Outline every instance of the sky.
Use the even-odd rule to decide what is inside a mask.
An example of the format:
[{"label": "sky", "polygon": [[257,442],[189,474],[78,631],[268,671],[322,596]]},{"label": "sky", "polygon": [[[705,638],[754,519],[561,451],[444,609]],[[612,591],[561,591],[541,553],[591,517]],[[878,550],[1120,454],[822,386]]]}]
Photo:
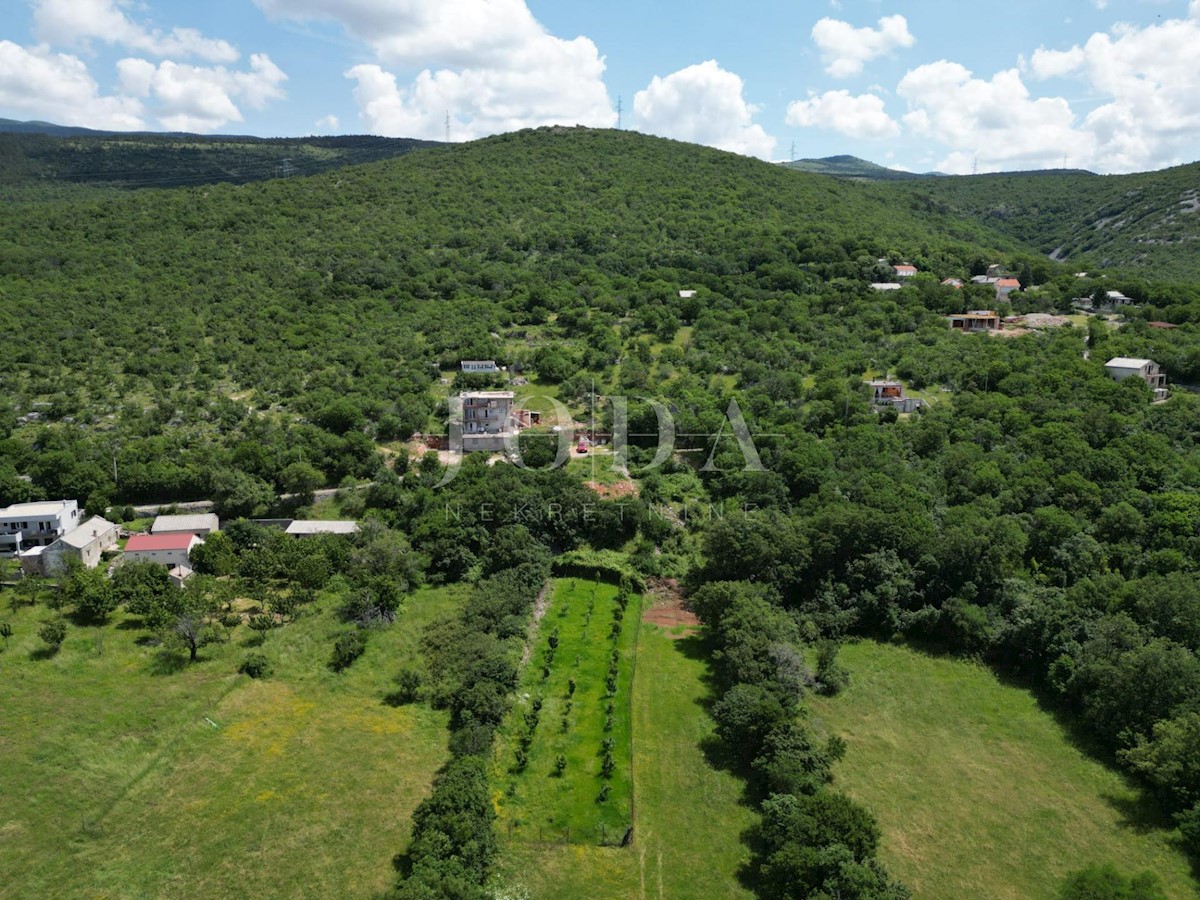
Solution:
[{"label": "sky", "polygon": [[460,141],[527,127],[555,124],[619,127],[703,144],[772,161],[850,153],[899,169],[957,174],[1064,167],[1116,173],[1156,169],[1200,160],[1200,0],[812,0],[281,0],[0,0],[0,117],[108,129],[289,136],[320,134],[374,134]]}]

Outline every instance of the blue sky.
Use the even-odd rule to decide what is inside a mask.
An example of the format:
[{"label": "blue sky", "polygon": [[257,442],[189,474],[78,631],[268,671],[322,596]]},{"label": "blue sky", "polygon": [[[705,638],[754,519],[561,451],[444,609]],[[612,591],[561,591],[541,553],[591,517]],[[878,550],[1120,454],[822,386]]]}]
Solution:
[{"label": "blue sky", "polygon": [[1200,159],[1200,0],[1007,0],[891,2],[886,0],[630,2],[626,0],[271,0],[0,0],[0,117],[44,120],[102,128],[284,135],[362,133],[444,139],[447,112],[452,141],[549,123],[614,126],[620,98],[622,126],[770,159],[845,153],[914,171],[988,171],[1070,166],[1112,173],[1158,168]]}]

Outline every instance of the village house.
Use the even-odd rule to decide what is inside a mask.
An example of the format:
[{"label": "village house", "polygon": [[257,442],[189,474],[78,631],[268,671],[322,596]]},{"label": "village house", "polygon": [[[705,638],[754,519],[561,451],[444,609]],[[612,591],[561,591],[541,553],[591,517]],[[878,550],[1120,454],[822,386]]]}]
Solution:
[{"label": "village house", "polygon": [[918,270],[915,266],[908,264],[899,264],[893,267],[893,274],[899,278],[910,278],[918,274]]},{"label": "village house", "polygon": [[999,330],[1001,323],[997,312],[984,310],[973,310],[963,314],[947,316],[951,329],[966,332],[984,332],[994,330]]},{"label": "village house", "polygon": [[189,564],[191,551],[200,544],[204,543],[203,539],[192,533],[169,533],[160,535],[142,534],[131,536],[124,549],[124,559],[129,562],[143,561],[157,563],[171,568]]},{"label": "village house", "polygon": [[119,527],[101,517],[92,517],[48,546],[33,547],[21,553],[19,558],[22,570],[25,574],[49,577],[63,573],[73,561],[89,569],[98,567],[104,552],[113,548],[118,544]]},{"label": "village house", "polygon": [[204,537],[211,533],[219,530],[219,520],[217,514],[206,514],[176,515],[163,515],[156,517],[151,528],[151,534],[191,533]]},{"label": "village house", "polygon": [[903,385],[899,382],[886,380],[871,380],[866,383],[873,391],[872,405],[878,409],[892,408],[901,413],[910,413],[925,406],[926,402],[921,399],[906,397]]},{"label": "village house", "polygon": [[1008,295],[1014,291],[1020,290],[1021,286],[1019,280],[1015,278],[1004,277],[997,280],[995,284],[996,298],[998,303],[1008,299]]},{"label": "village house", "polygon": [[943,280],[940,284],[944,286],[952,287],[956,289],[961,289],[964,284],[962,280],[957,278],[950,277]]},{"label": "village house", "polygon": [[1161,372],[1160,366],[1154,361],[1146,359],[1117,357],[1109,360],[1105,365],[1106,370],[1115,381],[1122,381],[1131,377],[1137,377],[1146,382],[1154,392],[1154,399],[1158,401],[1168,399],[1169,391],[1166,386],[1167,380],[1165,373]]},{"label": "village house", "polygon": [[465,373],[473,373],[493,374],[500,371],[498,366],[495,360],[465,360],[461,362],[461,370]]},{"label": "village house", "polygon": [[680,299],[691,299],[697,296],[697,290],[680,290],[678,293]]},{"label": "village house", "polygon": [[874,283],[870,285],[871,288],[878,291],[893,291],[900,290],[903,286],[899,283],[890,282],[892,283]]},{"label": "village house", "polygon": [[80,523],[80,511],[76,500],[60,500],[16,504],[0,509],[0,557],[13,558],[25,550],[36,547],[48,547],[62,536],[75,529]]},{"label": "village house", "polygon": [[460,394],[462,405],[462,432],[463,450],[467,452],[480,451],[498,452],[504,449],[506,438],[515,434],[517,426],[512,414],[515,395],[509,391],[477,391]]},{"label": "village house", "polygon": [[1106,291],[1106,305],[1115,308],[1126,306],[1138,306],[1137,301],[1125,295],[1119,291]]}]

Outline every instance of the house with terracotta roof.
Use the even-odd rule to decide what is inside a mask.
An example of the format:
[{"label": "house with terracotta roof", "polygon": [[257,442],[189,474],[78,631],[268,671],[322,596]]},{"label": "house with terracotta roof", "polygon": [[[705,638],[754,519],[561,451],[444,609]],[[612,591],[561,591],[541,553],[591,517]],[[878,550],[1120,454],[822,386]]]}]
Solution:
[{"label": "house with terracotta roof", "polygon": [[925,406],[924,400],[906,396],[902,383],[883,379],[866,381],[867,385],[873,390],[872,406],[877,410],[891,407],[901,413],[911,413]]},{"label": "house with terracotta roof", "polygon": [[942,286],[952,287],[956,289],[961,289],[963,286],[963,280],[956,278],[950,277],[945,279],[941,283]]},{"label": "house with terracotta roof", "polygon": [[1009,294],[1014,291],[1019,290],[1021,287],[1019,279],[1008,277],[1002,277],[997,280],[995,284],[996,297],[997,301],[1002,301],[1007,299]]},{"label": "house with terracotta roof", "polygon": [[908,264],[899,264],[893,267],[894,276],[901,278],[909,278],[914,276],[919,273],[915,266]]},{"label": "house with terracotta roof", "polygon": [[172,568],[189,564],[191,551],[197,546],[204,543],[203,539],[192,533],[167,533],[165,534],[139,534],[131,537],[124,548],[124,557],[126,561],[143,561],[157,563]]}]

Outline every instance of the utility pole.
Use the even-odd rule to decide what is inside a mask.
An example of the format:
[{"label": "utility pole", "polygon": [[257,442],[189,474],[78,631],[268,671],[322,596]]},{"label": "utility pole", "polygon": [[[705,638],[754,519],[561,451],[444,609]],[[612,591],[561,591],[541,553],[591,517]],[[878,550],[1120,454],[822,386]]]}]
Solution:
[{"label": "utility pole", "polygon": [[794,163],[795,159],[796,146],[793,140],[791,144],[790,157],[790,161]]}]

